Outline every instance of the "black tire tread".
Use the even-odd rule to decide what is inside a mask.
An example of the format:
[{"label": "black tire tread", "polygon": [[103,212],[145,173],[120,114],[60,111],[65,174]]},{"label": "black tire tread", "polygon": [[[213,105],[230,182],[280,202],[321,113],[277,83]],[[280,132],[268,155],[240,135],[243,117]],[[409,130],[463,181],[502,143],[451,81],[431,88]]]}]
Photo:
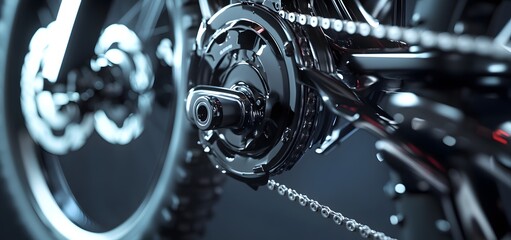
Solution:
[{"label": "black tire tread", "polygon": [[[172,217],[168,223],[161,225],[160,230],[162,236],[172,237],[178,239],[198,239],[204,234],[207,222],[213,216],[212,209],[213,205],[218,199],[222,191],[221,186],[225,180],[225,176],[217,169],[213,166],[206,155],[198,145],[197,147],[188,151],[184,164],[179,167],[178,172],[178,177],[175,190],[167,208],[171,213]],[[192,18],[188,26],[184,27],[182,33],[187,39],[191,38],[194,39],[201,21],[200,9],[197,0],[182,0],[180,8],[181,14]],[[189,54],[185,53],[183,57],[183,62],[189,62]],[[192,46],[186,45],[188,51],[192,51]],[[173,19],[178,22],[181,19]],[[194,144],[198,141],[190,141]]]},{"label": "black tire tread", "polygon": [[[0,206],[0,223],[2,231],[0,231],[0,238],[7,236],[16,236],[17,239],[29,239],[30,237],[27,232],[23,230],[23,219],[18,216],[15,211],[15,202],[11,201],[13,198],[12,190],[7,183],[10,178],[14,177],[15,173],[10,171],[5,165],[3,161],[5,161],[6,149],[0,149],[0,199],[2,199]],[[14,1],[10,0],[0,0],[0,53],[6,53],[8,50],[8,42],[9,37],[7,33],[10,21],[13,21],[15,11],[10,8]],[[6,59],[0,57],[0,74],[4,72],[6,67]],[[7,146],[6,139],[0,139],[0,146]]]},{"label": "black tire tread", "polygon": [[173,195],[167,208],[174,217],[167,223],[162,225],[160,229],[162,236],[169,236],[178,239],[198,239],[204,234],[207,222],[213,216],[212,209],[213,205],[219,198],[222,191],[221,186],[225,179],[224,175],[217,170],[210,162],[205,155],[197,150],[188,152],[190,157],[186,159],[185,164],[181,166],[179,172],[183,173],[179,178]]}]

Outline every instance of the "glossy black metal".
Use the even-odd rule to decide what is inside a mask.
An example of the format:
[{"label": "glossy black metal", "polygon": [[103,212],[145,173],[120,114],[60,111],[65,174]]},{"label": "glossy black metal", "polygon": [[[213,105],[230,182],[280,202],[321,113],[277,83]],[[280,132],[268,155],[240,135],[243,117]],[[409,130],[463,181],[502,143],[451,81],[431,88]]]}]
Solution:
[{"label": "glossy black metal", "polygon": [[358,130],[350,121],[346,121],[339,117],[338,117],[333,121],[332,128],[327,130],[322,130],[328,133],[328,135],[324,136],[324,140],[320,142],[320,144],[315,150],[316,153],[321,154],[326,154],[332,150]]},{"label": "glossy black metal", "polygon": [[[509,132],[494,124],[489,127],[482,124],[485,114],[503,115],[497,111],[508,112],[503,105],[499,107],[478,102],[484,94],[497,98],[508,99],[509,85],[505,82],[511,77],[509,62],[463,54],[432,51],[425,51],[416,47],[386,48],[376,46],[368,49],[352,44],[353,38],[333,33],[329,35],[336,41],[335,51],[339,56],[337,64],[342,75],[323,73],[308,69],[303,71],[305,83],[316,88],[330,111],[353,122],[354,126],[368,130],[385,139],[386,143],[380,142],[379,149],[388,155],[386,161],[403,176],[414,176],[435,189],[424,196],[431,199],[441,199],[439,207],[425,206],[425,208],[444,216],[451,228],[445,233],[437,232],[420,235],[420,224],[435,225],[434,221],[423,219],[405,225],[403,231],[408,238],[425,237],[439,239],[443,237],[461,239],[473,237],[489,239],[500,238],[509,231],[506,219],[501,216],[502,209],[496,209],[498,198],[496,189],[474,186],[469,194],[459,198],[459,188],[466,188],[473,183],[458,184],[449,174],[451,168],[466,170],[469,165],[485,172],[494,181],[499,181],[509,186],[511,178],[508,164],[509,155]],[[439,1],[406,1],[394,1],[395,25],[405,26],[411,16],[410,24],[434,31],[453,31],[462,11],[474,13],[474,8],[465,9],[466,1],[443,2]],[[378,91],[391,92],[404,87],[413,92],[422,92],[417,88],[426,88],[426,97],[403,99],[397,105],[391,102],[408,94],[390,94],[391,103],[385,109],[395,121],[388,121],[389,117],[379,111],[355,86],[360,75],[374,75],[379,84],[368,88],[372,92]],[[492,207],[475,204],[468,211],[458,199],[470,199],[470,194],[475,195],[474,200],[484,204],[489,202]],[[474,100],[464,102],[449,93],[467,90],[466,97]],[[337,18],[350,18],[349,12],[339,7]],[[476,160],[472,159],[455,160],[453,156],[459,154],[466,156],[478,156]],[[494,109],[476,112],[468,104]],[[407,214],[420,214],[422,209],[408,207]],[[323,5],[315,3],[322,10],[320,15],[331,14]],[[469,0],[469,6],[489,4]],[[482,214],[478,216],[467,213],[474,209]],[[465,179],[480,179],[475,175],[469,175]],[[406,10],[415,7],[414,13],[409,15]],[[477,19],[478,25],[487,26],[486,22],[482,23]],[[471,95],[467,92],[477,92],[481,95]],[[457,26],[471,27],[462,23]],[[485,32],[472,32],[477,35]],[[506,118],[502,115],[499,122]],[[491,105],[493,101],[484,101]]]},{"label": "glossy black metal", "polygon": [[[508,148],[510,142],[500,140],[498,134],[504,130],[498,129],[493,130],[483,126],[461,110],[445,103],[437,102],[415,94],[409,93],[397,93],[392,95],[389,100],[391,106],[385,109],[393,116],[399,115],[403,117],[399,128],[404,131],[417,132],[423,132],[432,137],[442,142],[446,146],[455,149],[461,149],[477,154],[486,154],[507,157],[511,156],[511,149]],[[441,133],[434,133],[430,131],[432,129],[442,129]],[[453,140],[444,138],[449,136],[455,139]],[[427,150],[434,150],[434,146]]]},{"label": "glossy black metal", "polygon": [[501,199],[496,182],[490,177],[485,175],[478,171],[476,166],[471,164],[468,166],[462,166],[453,171],[449,174],[452,185],[453,193],[452,197],[455,204],[457,213],[466,236],[476,239],[504,239],[504,237],[509,231],[510,226],[500,203]]},{"label": "glossy black metal", "polygon": [[378,26],[378,21],[375,19],[365,10],[360,1],[356,0],[350,0],[344,1],[332,0],[333,5],[339,14],[347,19],[361,22],[365,22],[369,24],[374,27]]},{"label": "glossy black metal", "polygon": [[[486,202],[495,202],[499,197],[494,195],[497,191],[476,187],[472,188],[472,183],[451,185],[456,182],[448,174],[450,168],[465,169],[469,166],[474,166],[474,162],[458,161],[451,159],[458,153],[474,155],[486,154],[486,159],[493,155],[507,160],[511,154],[510,150],[506,147],[509,143],[505,130],[499,128],[493,132],[472,120],[460,110],[454,107],[427,99],[411,93],[394,93],[389,99],[389,105],[386,109],[396,122],[388,120],[363,101],[354,90],[345,85],[342,80],[333,76],[312,70],[302,69],[302,73],[309,79],[305,83],[315,86],[327,107],[333,112],[353,122],[355,126],[372,132],[387,140],[378,142],[377,148],[391,157],[386,158],[394,169],[405,175],[412,175],[428,184],[436,195],[443,200],[443,208],[452,227],[457,226],[459,214],[466,216],[459,224],[461,230],[454,228],[449,231],[460,239],[462,235],[479,236],[483,238],[501,237],[509,231],[502,214],[502,210],[494,204],[487,205]],[[452,207],[452,201],[458,199],[473,198],[471,209],[480,209],[477,216],[464,210],[460,203],[455,203]],[[494,180],[502,179],[508,183],[511,175],[501,167],[497,168],[489,166],[484,166],[489,171],[498,171],[498,177],[488,176]],[[460,198],[459,194],[469,194]],[[488,190],[487,195],[480,194]],[[470,180],[476,176],[469,176]],[[484,164],[482,160],[478,164]]]},{"label": "glossy black metal", "polygon": [[308,84],[315,87],[320,94],[323,101],[328,108],[334,113],[350,120],[356,120],[360,107],[364,107],[364,104],[360,98],[339,79],[337,79],[333,76],[327,74],[313,69],[302,68],[301,71],[304,84]]},{"label": "glossy black metal", "polygon": [[[437,192],[445,194],[448,190],[448,184],[446,180],[442,180],[440,173],[435,173],[435,169],[430,167],[426,159],[420,159],[417,155],[419,153],[409,148],[404,148],[403,141],[400,136],[396,136],[396,123],[388,118],[384,115],[379,113],[380,111],[363,102],[355,93],[340,81],[332,77],[313,70],[302,69],[303,74],[308,78],[308,84],[313,84],[317,89],[321,96],[323,101],[332,112],[352,122],[355,126],[369,131],[390,141],[389,145],[381,148],[392,152],[396,157],[394,158],[406,171],[414,173],[427,181]],[[395,147],[396,150],[389,150]]]},{"label": "glossy black metal", "polygon": [[433,31],[442,32],[447,32],[452,30],[454,26],[452,20],[457,18],[456,14],[461,14],[455,11],[456,5],[458,1],[429,0],[417,0],[414,11],[411,21],[411,25]]},{"label": "glossy black metal", "polygon": [[[246,102],[235,107],[239,114],[235,117],[230,114],[226,123],[219,117],[212,118],[212,126],[208,122],[203,126],[200,135],[202,145],[210,154],[212,162],[227,173],[252,185],[264,184],[269,175],[279,173],[293,165],[313,139],[312,130],[316,123],[318,104],[315,94],[306,87],[299,84],[298,64],[307,64],[301,54],[301,50],[310,47],[306,41],[298,41],[302,33],[281,19],[275,11],[265,6],[242,3],[227,6],[215,14],[199,31],[196,63],[199,69],[193,72],[192,82],[199,86],[190,93],[188,102],[189,108],[188,115],[196,118],[199,103],[212,109],[227,104],[234,107],[236,101]],[[241,84],[252,93],[233,93],[232,91],[244,92],[235,88]],[[211,105],[211,99],[205,99],[200,97],[216,97]],[[209,113],[220,113],[211,110]]]},{"label": "glossy black metal", "polygon": [[477,57],[469,58],[454,54],[434,52],[402,52],[363,51],[365,52],[354,52],[350,54],[348,67],[355,72],[382,74],[394,73],[403,76],[413,77],[417,75],[423,75],[462,76],[464,77],[477,75],[492,76],[511,76],[511,63],[504,61],[498,61]]},{"label": "glossy black metal", "polygon": [[[427,236],[451,237],[459,239],[469,236],[480,236],[491,238],[493,234],[471,235],[471,230],[476,228],[495,232],[494,236],[502,236],[503,230],[498,228],[487,230],[487,216],[495,216],[501,222],[500,216],[491,215],[492,208],[477,206],[486,216],[469,218],[470,225],[459,220],[461,203],[455,201],[460,195],[457,191],[467,184],[463,181],[455,181],[450,174],[452,168],[463,169],[471,164],[475,164],[493,179],[509,184],[511,180],[508,164],[511,154],[509,144],[509,133],[501,129],[488,128],[478,122],[456,101],[435,93],[461,84],[477,88],[482,86],[491,88],[492,80],[497,79],[499,83],[510,76],[509,63],[476,56],[421,49],[392,41],[387,42],[325,31],[332,40],[327,43],[336,53],[335,63],[327,64],[327,71],[321,65],[328,60],[316,56],[310,62],[303,53],[304,44],[313,34],[303,33],[306,38],[297,40],[296,28],[292,30],[284,22],[268,20],[262,6],[252,6],[241,4],[240,8],[255,25],[263,26],[261,32],[284,33],[287,37],[277,37],[280,43],[275,43],[275,54],[287,61],[289,56],[294,56],[294,63],[281,68],[284,72],[297,66],[300,68],[299,73],[289,80],[291,84],[301,84],[317,90],[326,108],[339,117],[348,119],[348,127],[322,127],[321,132],[337,131],[339,140],[356,128],[365,129],[385,139],[376,144],[387,162],[405,178],[419,179],[427,185],[428,191],[425,198],[437,198],[433,207],[426,204],[420,209],[411,206],[409,214],[416,214],[431,209],[436,217],[446,218],[451,227],[445,234],[440,232]],[[215,80],[231,75],[230,62],[223,63],[219,60],[231,51],[229,38],[235,38],[240,43],[248,43],[240,30],[235,34],[229,31],[242,22],[226,16],[243,17],[228,7],[212,18],[203,31],[215,33],[200,35],[199,53],[209,67],[205,74],[213,77],[199,84],[230,88],[229,84]],[[452,32],[467,1],[394,1],[393,25],[417,27],[439,32]],[[222,169],[239,178],[263,178],[285,164],[276,164],[264,157],[261,165],[247,164],[251,159],[245,158],[242,164],[238,155],[248,155],[243,148],[232,150],[234,157],[225,154],[227,147],[219,145],[223,132],[205,131],[202,136],[204,147],[220,160],[213,160]],[[369,16],[359,1],[332,1],[325,2],[310,1],[317,16],[341,18],[365,22],[377,26],[377,20]],[[293,131],[276,128],[278,134],[268,138],[273,139],[280,136],[281,142],[294,141],[299,134],[285,134]],[[245,80],[253,84],[254,79],[270,84],[269,79],[284,79],[262,77],[245,68]],[[406,229],[410,237],[417,236],[420,223],[433,224],[432,218],[426,221],[418,220]],[[380,98],[371,95],[389,95],[385,111],[379,108]],[[459,165],[454,156],[479,156],[476,160],[470,159]],[[274,103],[280,101],[282,94],[278,101],[268,99],[264,113],[273,112]],[[319,152],[329,150],[334,141],[323,145]],[[427,88],[425,97],[419,94],[417,87]],[[271,9],[270,1],[255,1]],[[250,63],[248,55],[243,53],[242,60]],[[241,45],[232,45],[232,49],[244,49]],[[229,28],[222,29],[221,25],[229,22]],[[421,84],[407,85],[407,80]],[[234,59],[240,59],[240,55],[229,55]],[[291,2],[284,1],[288,11]],[[258,89],[264,95],[271,91]],[[305,117],[297,114],[287,118]],[[309,9],[299,12],[308,14]],[[261,24],[262,19],[270,25]],[[315,51],[317,47],[313,46],[309,50]],[[240,82],[240,74],[235,74]],[[413,8],[413,14],[407,12]],[[266,149],[278,149],[274,146]],[[467,178],[477,178],[471,175]]]},{"label": "glossy black metal", "polygon": [[[386,109],[400,120],[399,128],[395,134],[402,136],[408,145],[413,145],[418,149],[430,155],[429,161],[439,172],[448,177],[451,199],[464,236],[477,236],[474,238],[501,239],[509,230],[509,226],[501,208],[498,203],[500,198],[494,182],[499,181],[508,185],[511,175],[498,163],[491,163],[491,158],[509,158],[510,152],[503,129],[492,130],[480,124],[460,109],[419,96],[407,93],[401,93],[390,97],[391,107]],[[480,169],[499,174],[484,174]],[[453,225],[456,219],[450,220]],[[475,156],[475,160],[468,156]]]},{"label": "glossy black metal", "polygon": [[[189,119],[194,122],[197,127],[202,130],[208,130],[226,128],[238,129],[255,125],[263,117],[256,111],[252,111],[256,109],[254,97],[249,95],[248,86],[245,92],[235,90],[211,86],[198,86],[190,90],[187,100],[187,114]],[[259,104],[263,104],[261,99]]]},{"label": "glossy black metal", "polygon": [[[447,178],[440,172],[427,164],[425,164],[427,156],[423,156],[424,159],[418,161],[420,158],[419,153],[403,145],[399,145],[394,142],[386,140],[381,140],[376,143],[376,148],[380,151],[391,156],[396,162],[390,163],[393,168],[401,170],[413,175],[417,176],[424,181],[441,194],[445,194],[449,193],[449,184]],[[389,159],[388,157],[384,159]]]},{"label": "glossy black metal", "polygon": [[407,18],[406,9],[407,1],[405,0],[396,0],[398,1],[394,1],[394,11],[393,24],[397,26],[406,26],[407,22]]},{"label": "glossy black metal", "polygon": [[[368,130],[382,137],[395,141],[399,145],[401,141],[413,143],[412,139],[426,137],[422,135],[418,136],[416,132],[427,132],[431,129],[441,129],[442,134],[434,135],[437,140],[449,146],[456,144],[456,148],[472,151],[476,154],[485,153],[508,159],[511,154],[509,149],[505,147],[509,144],[507,140],[496,138],[496,134],[499,130],[493,132],[468,119],[464,114],[455,108],[428,100],[411,93],[399,93],[393,94],[389,101],[392,107],[386,109],[398,122],[390,121],[362,101],[348,88],[334,78],[311,70],[304,71],[310,79],[309,84],[314,84],[318,89],[324,102],[331,111],[353,122],[355,126]],[[411,171],[424,171],[422,178],[427,179],[431,171],[420,166],[416,168],[411,164],[405,163]],[[434,184],[441,193],[447,191],[445,184]],[[429,141],[419,148],[435,153],[434,148],[427,148]],[[409,163],[417,161],[411,156]],[[443,166],[433,163],[437,167],[443,168]],[[455,142],[451,143],[451,136]]]},{"label": "glossy black metal", "polygon": [[[445,207],[447,198],[442,198],[428,190],[425,183],[420,180],[412,181],[403,178],[401,172],[391,174],[391,180],[384,188],[387,193],[391,195],[396,207],[396,215],[391,216],[391,224],[400,226],[401,230],[399,239],[415,239],[419,240],[436,239],[463,239],[461,234],[453,234],[453,232],[457,232],[456,215],[446,214]],[[387,163],[394,156],[386,155],[382,157]],[[423,189],[418,189],[415,185],[419,185]],[[454,217],[454,222],[451,222],[451,217]]]}]

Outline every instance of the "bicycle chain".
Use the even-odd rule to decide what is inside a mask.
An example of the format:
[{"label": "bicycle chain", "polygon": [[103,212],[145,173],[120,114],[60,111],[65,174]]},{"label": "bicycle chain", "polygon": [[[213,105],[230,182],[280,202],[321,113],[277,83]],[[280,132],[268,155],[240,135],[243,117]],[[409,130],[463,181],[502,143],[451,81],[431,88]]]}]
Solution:
[{"label": "bicycle chain", "polygon": [[465,54],[472,54],[504,60],[511,60],[511,42],[504,44],[495,42],[492,38],[484,36],[458,35],[445,32],[440,33],[427,30],[412,28],[394,26],[380,25],[373,27],[367,23],[315,16],[280,10],[279,13],[280,17],[292,23],[297,23],[303,26],[318,27],[325,30],[333,30],[340,33],[346,33],[350,35],[360,35],[366,37],[374,37],[380,39],[387,39],[395,41],[401,41],[413,45],[417,45],[429,49],[437,49],[448,52],[450,51]]},{"label": "bicycle chain", "polygon": [[[289,200],[293,202],[297,200],[300,205],[304,207],[309,207],[311,211],[320,213],[325,218],[332,218],[334,223],[340,226],[344,225],[348,231],[354,232],[358,231],[361,237],[380,240],[393,240],[396,238],[388,237],[385,233],[373,230],[367,225],[359,223],[354,219],[349,218],[338,212],[331,210],[328,206],[320,204],[318,201],[311,199],[306,195],[298,193],[297,191],[282,184],[278,183],[273,180],[269,180],[267,184],[268,189],[273,190],[277,189],[277,192],[282,196],[287,196]],[[281,17],[291,22],[297,22],[301,25],[305,25],[307,24],[312,27],[318,27],[320,23],[322,29],[329,29],[332,24],[337,32],[342,32],[343,28],[343,24],[346,24],[348,29],[346,31],[353,34],[358,33],[364,36],[369,36],[371,29],[368,24],[362,24],[349,21],[343,21],[335,19],[330,19],[295,13],[290,13],[282,10],[278,12]],[[283,171],[286,166],[284,166],[278,171]],[[395,38],[392,40],[400,40]]]},{"label": "bicycle chain", "polygon": [[[279,15],[284,19],[292,23],[297,23],[303,26],[318,27],[325,30],[331,29],[337,32],[342,32],[351,35],[359,35],[367,37],[374,37],[380,39],[387,39],[395,41],[401,41],[413,45],[417,45],[429,49],[437,49],[448,52],[449,51],[465,54],[472,54],[504,60],[511,60],[511,48],[509,43],[505,44],[496,43],[492,38],[484,36],[459,35],[448,33],[437,33],[432,31],[401,27],[380,25],[373,27],[366,23],[330,18],[326,18],[280,10]],[[295,190],[273,180],[269,180],[267,184],[268,189],[272,191],[276,189],[280,196],[287,196],[290,201],[297,201],[303,207],[309,207],[311,211],[320,213],[325,218],[332,218],[333,222],[340,226],[344,224],[347,230],[353,232],[358,231],[361,237],[382,240],[391,240],[396,239],[386,235],[385,233],[376,231],[364,224],[358,223],[356,220],[346,217],[339,212],[333,211],[328,206],[320,204],[318,201],[308,198],[307,195],[301,194]]]},{"label": "bicycle chain", "polygon": [[393,240],[396,239],[388,236],[382,232],[375,231],[368,226],[364,224],[358,223],[356,220],[346,217],[339,212],[331,210],[328,206],[320,204],[318,201],[311,199],[306,195],[298,193],[297,191],[282,184],[278,183],[273,180],[269,180],[267,184],[268,189],[273,191],[273,190],[277,189],[278,194],[282,196],[287,196],[289,200],[294,202],[298,200],[298,202],[301,206],[306,207],[308,206],[312,212],[318,212],[325,218],[332,218],[334,223],[340,226],[345,225],[347,230],[353,232],[358,231],[361,237],[366,238],[381,240]]}]

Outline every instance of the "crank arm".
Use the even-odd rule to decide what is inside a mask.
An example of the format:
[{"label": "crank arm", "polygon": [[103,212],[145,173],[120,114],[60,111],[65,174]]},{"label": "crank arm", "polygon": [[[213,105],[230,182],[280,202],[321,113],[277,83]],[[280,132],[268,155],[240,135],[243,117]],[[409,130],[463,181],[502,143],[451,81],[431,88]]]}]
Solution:
[{"label": "crank arm", "polygon": [[316,89],[319,93],[325,105],[333,113],[346,119],[352,123],[355,127],[367,130],[376,135],[393,143],[393,146],[399,146],[399,154],[403,156],[408,156],[410,157],[390,158],[389,161],[396,161],[395,165],[399,165],[413,173],[419,176],[430,176],[424,180],[438,192],[442,194],[446,194],[448,190],[448,182],[439,170],[432,167],[425,162],[426,157],[421,157],[420,153],[416,152],[403,144],[404,142],[393,133],[397,130],[395,123],[366,104],[350,89],[342,82],[334,77],[322,72],[312,69],[301,69],[303,76],[303,83]]},{"label": "crank arm", "polygon": [[342,82],[334,77],[317,70],[308,68],[302,68],[300,71],[303,76],[301,79],[306,82],[301,83],[310,86],[318,91],[323,101],[328,109],[335,114],[352,121],[359,117],[358,113],[361,108],[365,107],[365,103],[347,86]]},{"label": "crank arm", "polygon": [[[443,129],[448,123],[455,129],[445,129],[446,135],[441,141],[445,141],[451,137],[458,139],[460,150],[472,152],[478,154],[495,155],[502,163],[511,162],[511,151],[509,147],[511,140],[507,131],[501,130],[491,131],[472,121],[466,122],[462,112],[455,112],[461,117],[449,119],[444,112],[428,113],[423,109],[449,109],[453,112],[454,108],[424,99],[411,93],[397,93],[390,98],[391,104],[395,107],[393,112],[403,115],[410,122],[417,118],[427,120],[427,127],[407,129],[411,126],[401,124],[397,124],[364,102],[348,87],[341,81],[325,73],[312,69],[302,69],[305,84],[317,89],[326,107],[335,114],[345,118],[355,126],[369,131],[380,137],[391,141],[398,146],[402,146],[413,155],[418,155],[402,143],[407,143],[394,133],[398,131],[419,132],[429,129]],[[506,184],[511,182],[511,172],[500,164],[490,166],[486,161],[480,161],[476,163],[487,172],[496,174],[499,180]],[[428,159],[419,157],[413,161],[408,160],[400,163],[416,173],[424,164],[417,164],[413,162],[427,162],[419,159]],[[438,190],[443,189],[442,185],[435,181],[432,185],[437,186]],[[428,167],[428,169],[423,168],[424,171],[429,173],[433,170]],[[402,107],[397,103],[403,103]]]},{"label": "crank arm", "polygon": [[[380,108],[374,108],[365,102],[351,89],[343,82],[335,77],[326,73],[313,69],[305,68],[301,69],[302,78],[301,83],[309,86],[317,90],[327,108],[333,113],[344,118],[353,123],[357,127],[363,127],[362,125],[373,130],[378,136],[387,137],[389,133],[393,132],[392,127],[393,129],[395,124]],[[368,122],[371,126],[365,126]],[[388,133],[385,131],[391,131]]]},{"label": "crank arm", "polygon": [[321,143],[321,145],[314,151],[319,154],[325,154],[331,151],[341,143],[347,139],[354,133],[358,130],[352,123],[347,121],[343,121],[341,118],[337,118],[333,127],[330,132],[331,132]]}]

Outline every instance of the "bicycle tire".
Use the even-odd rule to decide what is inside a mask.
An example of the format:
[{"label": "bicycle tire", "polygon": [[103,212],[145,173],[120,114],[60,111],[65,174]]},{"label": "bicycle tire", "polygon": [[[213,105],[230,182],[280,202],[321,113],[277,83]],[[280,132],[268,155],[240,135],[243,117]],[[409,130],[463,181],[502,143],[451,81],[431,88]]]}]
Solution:
[{"label": "bicycle tire", "polygon": [[[197,151],[192,148],[181,148],[185,150],[178,154],[174,154],[175,158],[180,157],[171,170],[173,174],[169,179],[169,183],[160,186],[170,186],[165,189],[159,189],[163,192],[160,203],[150,216],[145,217],[141,226],[120,238],[149,238],[194,239],[203,233],[207,220],[211,215],[211,210],[221,191],[220,187],[224,180],[223,175],[216,170],[203,155],[202,151]],[[55,230],[40,214],[30,194],[26,190],[26,179],[20,170],[18,152],[13,148],[16,144],[10,136],[9,124],[20,119],[12,119],[11,108],[7,103],[8,94],[3,94],[0,103],[0,128],[2,132],[0,139],[0,199],[2,199],[2,225],[0,235],[20,239],[51,239],[62,238]],[[0,0],[0,29],[3,34],[0,37],[0,83],[2,91],[7,91],[6,83],[12,63],[10,56],[17,55],[14,40],[16,36],[16,19],[30,3],[26,1],[10,0]],[[174,16],[174,24],[181,18],[183,14],[191,16],[200,14],[197,3],[193,1],[176,1],[176,8],[180,8],[179,16]],[[193,32],[198,26],[198,22],[193,22],[185,29],[178,29]],[[173,147],[176,150],[195,140],[191,140]],[[183,136],[172,136],[174,145]],[[185,48],[191,47],[184,39]],[[182,77],[180,72],[175,77]],[[181,37],[189,36],[181,33]]]}]

